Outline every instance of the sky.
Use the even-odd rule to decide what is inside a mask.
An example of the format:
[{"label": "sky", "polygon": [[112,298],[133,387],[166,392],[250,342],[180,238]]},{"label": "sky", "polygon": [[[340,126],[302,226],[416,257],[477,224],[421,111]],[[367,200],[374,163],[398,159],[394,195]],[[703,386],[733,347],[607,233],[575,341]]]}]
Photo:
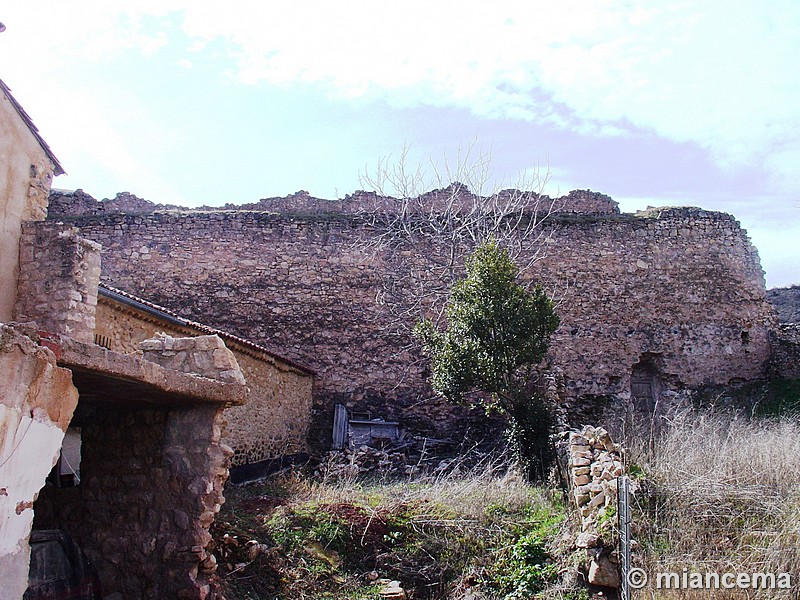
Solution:
[{"label": "sky", "polygon": [[29,114],[68,173],[54,181],[54,188],[83,189],[100,200],[124,190],[155,202],[193,206],[251,202],[304,190],[323,198],[340,198],[364,186],[360,175],[373,172],[380,159],[392,163],[408,147],[408,165],[453,163],[471,146],[472,157],[490,157],[492,183],[506,187],[537,175],[548,181],[544,191],[554,197],[574,189],[590,189],[611,195],[625,212],[661,205],[688,205],[734,213],[758,248],[769,288],[800,283],[800,4],[797,0],[614,0],[440,1],[432,0],[307,2],[170,0],[7,0],[0,4],[0,75]]}]

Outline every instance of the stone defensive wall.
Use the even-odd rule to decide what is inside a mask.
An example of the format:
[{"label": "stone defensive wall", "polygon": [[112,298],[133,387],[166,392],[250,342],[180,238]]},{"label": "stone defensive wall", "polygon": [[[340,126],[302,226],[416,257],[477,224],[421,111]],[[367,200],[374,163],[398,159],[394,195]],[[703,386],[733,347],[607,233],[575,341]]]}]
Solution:
[{"label": "stone defensive wall", "polygon": [[[202,211],[246,211],[327,215],[360,215],[396,211],[402,203],[399,199],[380,195],[375,192],[359,190],[340,199],[331,200],[312,197],[308,192],[302,190],[287,196],[261,199],[257,202],[237,205],[229,203],[218,207],[203,206],[193,210]],[[98,200],[79,189],[74,191],[54,190],[50,196],[49,215],[87,216],[119,213],[134,214],[168,210],[187,211],[185,207],[169,204],[155,204],[128,192],[120,192],[112,199]],[[520,198],[521,204],[529,210],[554,204],[560,212],[570,212],[586,214],[619,214],[617,203],[607,195],[587,190],[575,190],[562,197],[554,199],[544,195],[509,189],[498,192],[497,197],[502,200],[512,196]],[[440,207],[450,202],[468,205],[476,198],[463,184],[454,183],[446,188],[433,190],[424,194],[411,206]]]},{"label": "stone defensive wall", "polygon": [[[367,247],[375,232],[365,211],[377,198],[354,194],[360,204],[353,209],[342,209],[343,202],[312,199],[302,192],[283,199],[264,200],[246,210],[160,210],[128,193],[106,210],[90,197],[76,199],[76,193],[54,193],[51,197],[49,219],[80,227],[83,236],[102,244],[102,279],[105,283],[253,341],[314,370],[320,376],[315,398],[316,434],[321,442],[329,435],[333,402],[400,422],[429,434],[446,435],[451,406],[431,398],[419,350],[405,335],[392,335],[391,315],[379,301],[385,282],[411,266],[425,272],[425,258],[402,250],[391,253],[370,251]],[[576,191],[559,200],[559,211],[543,222],[544,242],[526,251],[540,250],[541,258],[526,274],[542,282],[556,297],[561,324],[552,341],[549,365],[558,376],[559,396],[572,407],[590,407],[597,398],[630,399],[632,373],[643,372],[653,379],[653,389],[675,389],[765,378],[770,362],[769,330],[774,328],[774,314],[765,299],[765,285],[758,255],[739,223],[731,215],[694,208],[660,208],[624,215],[607,195]],[[135,212],[123,212],[131,197]]]},{"label": "stone defensive wall", "polygon": [[782,378],[800,379],[800,323],[784,323],[771,333],[772,339],[772,376]]}]

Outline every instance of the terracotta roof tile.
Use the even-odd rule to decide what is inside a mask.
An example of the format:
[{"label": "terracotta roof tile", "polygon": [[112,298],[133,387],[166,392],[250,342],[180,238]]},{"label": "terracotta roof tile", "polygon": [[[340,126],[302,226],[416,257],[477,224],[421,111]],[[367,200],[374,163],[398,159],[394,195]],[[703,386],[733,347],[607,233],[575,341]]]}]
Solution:
[{"label": "terracotta roof tile", "polygon": [[253,342],[230,333],[198,322],[189,320],[166,308],[101,282],[98,291],[99,295],[107,297],[128,304],[179,325],[197,330],[208,335],[217,335],[224,340],[229,340],[246,347],[267,354],[273,358],[286,363],[297,369],[310,374],[315,375],[314,371]]}]

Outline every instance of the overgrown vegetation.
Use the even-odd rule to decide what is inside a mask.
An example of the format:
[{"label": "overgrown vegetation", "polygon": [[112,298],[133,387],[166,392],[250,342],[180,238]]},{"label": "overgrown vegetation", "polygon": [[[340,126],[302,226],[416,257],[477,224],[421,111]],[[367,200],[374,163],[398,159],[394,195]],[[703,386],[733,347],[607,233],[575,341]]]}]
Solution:
[{"label": "overgrown vegetation", "polygon": [[261,485],[230,489],[227,493],[228,500],[214,526],[216,550],[220,564],[219,575],[230,599],[376,599],[387,580],[398,580],[411,599],[463,598],[468,591],[473,599],[581,598],[582,591],[563,587],[565,559],[561,555],[570,553],[569,535],[559,535],[570,526],[567,508],[550,491],[528,485],[520,476],[495,464],[484,464],[467,474],[453,473],[433,479],[386,482],[351,480],[334,482],[314,481],[296,474],[275,478]]},{"label": "overgrown vegetation", "polygon": [[[377,599],[387,580],[398,580],[411,599],[510,600],[547,599],[588,600],[590,592],[580,584],[587,560],[585,551],[573,548],[578,525],[572,508],[564,504],[559,490],[526,484],[524,478],[497,461],[466,469],[466,461],[454,461],[446,474],[391,482],[348,478],[331,481],[322,475],[316,479],[293,472],[254,486],[228,489],[228,500],[214,526],[215,552],[220,564],[218,573],[230,600],[281,599]],[[669,590],[648,586],[633,598],[692,598],[703,599],[754,598],[776,600],[796,598],[800,579],[800,423],[795,416],[761,416],[752,410],[682,408],[663,418],[655,432],[652,419],[639,429],[626,430],[630,474],[634,479],[634,562],[652,577],[659,572],[790,574],[792,588]],[[795,393],[789,381],[787,396],[776,396],[782,404]]]},{"label": "overgrown vegetation", "polygon": [[496,410],[507,415],[511,424],[508,433],[511,448],[526,477],[543,479],[550,465],[549,438],[553,421],[548,407],[536,390],[538,366],[545,356],[551,336],[560,323],[553,303],[539,285],[529,291],[517,281],[518,269],[507,250],[491,240],[477,247],[466,261],[466,277],[454,283],[445,309],[446,329],[440,331],[431,320],[422,320],[415,330],[431,360],[431,386],[451,402],[481,402],[487,410]]},{"label": "overgrown vegetation", "polygon": [[672,416],[658,436],[631,436],[631,454],[640,487],[634,514],[635,537],[642,545],[637,560],[648,573],[689,571],[704,573],[790,573],[793,590],[765,589],[754,591],[709,590],[658,592],[654,597],[670,597],[715,599],[736,597],[761,598],[796,598],[800,574],[800,459],[800,422],[786,417],[757,417],[717,410],[686,410]]}]

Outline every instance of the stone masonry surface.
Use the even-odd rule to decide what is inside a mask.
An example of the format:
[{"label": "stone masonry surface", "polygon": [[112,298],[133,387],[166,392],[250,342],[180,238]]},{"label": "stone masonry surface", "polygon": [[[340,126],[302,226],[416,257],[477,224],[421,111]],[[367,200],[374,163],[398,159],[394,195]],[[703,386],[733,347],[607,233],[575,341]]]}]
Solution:
[{"label": "stone masonry surface", "polygon": [[82,434],[81,485],[73,488],[44,488],[36,508],[36,526],[44,528],[56,526],[66,529],[81,544],[98,570],[107,595],[118,591],[126,598],[160,599],[165,598],[212,599],[209,578],[217,568],[213,557],[205,550],[211,538],[207,530],[222,502],[222,488],[227,476],[227,461],[231,451],[220,443],[222,411],[216,407],[164,408],[143,405],[122,410],[112,405],[84,406],[76,417]]},{"label": "stone masonry surface", "polygon": [[767,299],[772,303],[776,310],[780,322],[785,323],[800,323],[800,285],[795,285],[784,288],[774,288],[767,291]]},{"label": "stone masonry surface", "polygon": [[[380,196],[374,192],[359,190],[340,200],[315,199],[307,191],[299,191],[288,196],[262,199],[258,202],[238,205],[228,204],[221,207],[204,206],[197,209],[202,211],[235,210],[264,212],[313,214],[322,215],[341,214],[370,214],[396,210],[400,202],[394,198]],[[54,190],[50,197],[50,214],[80,216],[111,214],[150,214],[157,210],[187,210],[181,206],[165,204],[155,204],[128,192],[120,192],[112,199],[99,201],[79,188],[74,191]],[[587,214],[619,214],[617,203],[608,196],[588,190],[575,190],[557,200],[541,195],[542,204],[554,203],[560,211]],[[466,189],[456,183],[442,190],[434,190],[424,195],[427,202],[450,197],[453,190]],[[507,190],[499,195],[519,193],[515,190]]]},{"label": "stone masonry surface", "polygon": [[771,332],[772,340],[772,362],[771,369],[774,376],[785,378],[795,378],[800,379],[800,324],[795,323],[791,324],[781,324],[775,331]]},{"label": "stone masonry surface", "polygon": [[165,368],[219,380],[245,384],[245,380],[233,354],[225,345],[222,339],[216,335],[176,338],[163,334],[159,334],[154,338],[142,341],[139,346],[145,360],[159,364]]},{"label": "stone masonry surface", "polygon": [[[290,207],[281,213],[231,210],[201,211],[140,211],[136,214],[94,214],[79,217],[61,214],[70,194],[53,196],[50,217],[80,227],[83,235],[103,244],[103,280],[111,285],[148,298],[185,315],[248,338],[317,371],[321,382],[316,394],[317,434],[326,438],[333,402],[341,401],[355,411],[369,411],[431,433],[444,431],[444,418],[458,411],[432,400],[424,379],[424,364],[408,338],[390,335],[389,316],[376,301],[386,280],[411,266],[425,272],[424,258],[413,258],[410,253],[376,254],[363,250],[372,233],[359,211],[321,212],[318,199],[289,197]],[[547,220],[543,257],[529,273],[555,293],[562,324],[553,338],[549,361],[561,374],[560,388],[566,398],[629,397],[631,368],[646,356],[666,387],[689,387],[762,378],[767,372],[770,351],[768,332],[774,325],[774,315],[764,296],[764,281],[757,253],[736,220],[731,215],[694,208],[658,208],[631,215],[619,214],[612,200],[583,191],[585,207],[557,214]]]},{"label": "stone masonry surface", "polygon": [[68,336],[80,341],[91,342],[93,338],[97,300],[97,287],[100,277],[100,245],[79,236],[77,228],[64,226],[49,228],[40,227],[41,222],[31,222],[23,225],[23,232],[20,247],[20,266],[15,318],[18,322],[35,321],[41,329]]},{"label": "stone masonry surface", "polygon": [[[226,408],[225,441],[235,452],[232,462],[234,466],[263,461],[289,455],[306,453],[312,401],[313,375],[250,344],[244,344],[228,336],[224,343],[233,354],[246,380],[249,391],[247,404]],[[148,312],[117,301],[111,296],[101,294],[98,299],[96,318],[96,332],[98,339],[110,349],[119,352],[133,354],[138,353],[139,343],[161,332],[176,337],[198,336],[204,329],[165,320],[152,311]]]}]

